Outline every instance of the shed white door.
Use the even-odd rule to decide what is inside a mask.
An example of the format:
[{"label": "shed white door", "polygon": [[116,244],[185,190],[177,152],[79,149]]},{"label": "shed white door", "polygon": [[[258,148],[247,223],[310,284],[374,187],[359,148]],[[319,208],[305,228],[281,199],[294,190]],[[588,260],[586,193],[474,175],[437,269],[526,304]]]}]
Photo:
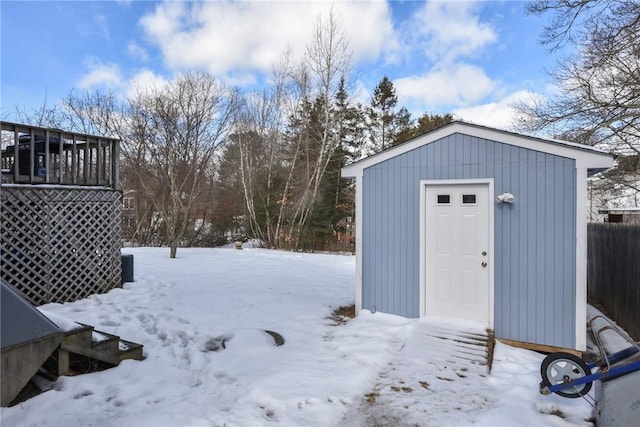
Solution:
[{"label": "shed white door", "polygon": [[425,209],[425,242],[426,314],[445,316],[482,322],[489,325],[490,264],[492,257],[489,253],[489,186],[484,184],[459,184],[454,185],[430,185],[426,186]]}]

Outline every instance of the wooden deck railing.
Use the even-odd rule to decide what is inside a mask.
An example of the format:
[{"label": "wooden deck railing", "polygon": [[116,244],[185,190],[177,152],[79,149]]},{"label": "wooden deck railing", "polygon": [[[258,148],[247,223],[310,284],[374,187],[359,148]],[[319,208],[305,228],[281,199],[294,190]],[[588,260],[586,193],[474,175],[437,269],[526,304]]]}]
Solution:
[{"label": "wooden deck railing", "polygon": [[103,186],[119,189],[119,139],[102,137],[7,122],[1,123],[1,155],[2,183],[79,185],[84,186]]}]

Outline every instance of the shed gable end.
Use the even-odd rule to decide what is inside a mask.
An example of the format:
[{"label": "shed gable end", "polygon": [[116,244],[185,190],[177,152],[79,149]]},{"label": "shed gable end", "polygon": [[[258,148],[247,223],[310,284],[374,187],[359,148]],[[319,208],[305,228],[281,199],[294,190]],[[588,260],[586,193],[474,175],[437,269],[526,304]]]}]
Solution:
[{"label": "shed gable end", "polygon": [[362,229],[362,308],[413,317],[420,317],[419,285],[420,205],[420,180],[457,180],[490,179],[494,181],[495,195],[507,192],[514,194],[517,201],[512,205],[500,205],[495,207],[495,251],[493,258],[495,273],[495,328],[497,336],[526,342],[542,342],[563,347],[573,347],[575,342],[575,315],[576,227],[576,159],[569,158],[455,132],[364,168],[362,180],[362,211],[359,215]]}]

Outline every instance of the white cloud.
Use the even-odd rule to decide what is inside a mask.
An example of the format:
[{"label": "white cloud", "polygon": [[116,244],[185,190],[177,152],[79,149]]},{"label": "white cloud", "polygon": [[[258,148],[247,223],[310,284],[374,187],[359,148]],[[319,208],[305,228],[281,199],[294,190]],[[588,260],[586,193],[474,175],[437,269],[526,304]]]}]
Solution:
[{"label": "white cloud", "polygon": [[104,15],[100,14],[101,15],[96,15],[94,18],[94,24],[105,39],[108,40],[110,39],[110,35],[108,27],[106,18]]},{"label": "white cloud", "polygon": [[152,70],[145,69],[136,73],[128,82],[126,92],[126,98],[134,98],[138,94],[142,95],[151,93],[162,88],[169,83],[165,78],[156,74]]},{"label": "white cloud", "polygon": [[294,60],[302,57],[306,44],[310,41],[312,29],[319,15],[326,19],[332,7],[342,18],[345,32],[356,60],[374,60],[384,53],[394,48],[395,44],[389,9],[386,2],[235,2],[227,1],[182,3],[172,1],[159,4],[153,12],[141,18],[140,24],[150,39],[158,45],[162,52],[167,66],[175,70],[187,68],[206,70],[218,76],[230,75],[237,81],[250,82],[249,73],[270,73],[273,66],[287,49],[291,49]]},{"label": "white cloud", "polygon": [[448,112],[486,101],[489,96],[494,95],[500,86],[497,79],[489,75],[483,67],[472,62],[487,48],[497,40],[497,34],[490,26],[480,20],[480,13],[483,7],[482,2],[468,1],[429,1],[419,8],[410,18],[406,24],[400,27],[405,69],[412,71],[407,75],[394,77],[394,82],[400,105],[405,105],[414,116],[427,112]]},{"label": "white cloud", "polygon": [[375,61],[382,55],[392,57],[399,47],[399,42],[391,20],[391,12],[386,2],[374,1],[372,2],[352,2],[338,3],[341,7],[340,11],[342,15],[344,27],[356,60]]},{"label": "white cloud", "polygon": [[85,65],[90,71],[85,75],[76,83],[76,87],[83,89],[88,89],[101,86],[104,87],[117,87],[122,85],[123,79],[118,64],[105,64],[95,58],[90,57],[90,58],[85,59]]},{"label": "white cloud", "polygon": [[127,53],[132,57],[144,62],[148,61],[149,57],[147,51],[137,43],[134,41],[129,41],[127,45]]},{"label": "white cloud", "polygon": [[423,111],[434,111],[443,107],[467,105],[480,101],[494,89],[494,84],[481,68],[468,64],[453,64],[445,68],[435,68],[425,75],[404,77],[394,81],[400,105],[407,105],[418,104],[424,107]]},{"label": "white cloud", "polygon": [[529,103],[536,99],[540,99],[541,95],[525,90],[521,90],[510,94],[496,101],[471,107],[463,108],[455,110],[454,113],[466,121],[507,130],[514,130],[514,125],[519,121],[519,113],[512,107],[516,104],[521,103]]},{"label": "white cloud", "polygon": [[91,21],[81,21],[75,24],[75,28],[78,33],[80,37],[87,37],[98,36],[106,40],[110,40],[110,34],[107,19],[104,14],[97,14],[92,17]]},{"label": "white cloud", "polygon": [[425,57],[438,62],[450,62],[462,57],[476,56],[485,47],[496,41],[497,36],[493,29],[488,25],[479,21],[479,3],[471,1],[429,1],[412,17],[412,23],[408,26],[410,33],[409,38],[409,48],[415,52],[416,45],[421,46]]}]

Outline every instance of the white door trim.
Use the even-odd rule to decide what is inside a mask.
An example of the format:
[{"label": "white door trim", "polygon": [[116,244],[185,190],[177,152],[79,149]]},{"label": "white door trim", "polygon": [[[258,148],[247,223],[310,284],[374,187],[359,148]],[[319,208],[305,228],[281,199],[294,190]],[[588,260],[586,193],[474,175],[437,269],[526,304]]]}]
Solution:
[{"label": "white door trim", "polygon": [[494,179],[469,179],[467,180],[421,180],[419,184],[420,186],[420,246],[419,250],[420,282],[419,291],[420,317],[426,316],[426,268],[425,264],[426,254],[426,194],[427,186],[452,185],[484,184],[488,186],[489,197],[488,206],[488,214],[489,222],[488,226],[489,240],[489,311],[488,315],[489,321],[489,328],[494,329],[494,266],[495,262],[494,241]]}]

